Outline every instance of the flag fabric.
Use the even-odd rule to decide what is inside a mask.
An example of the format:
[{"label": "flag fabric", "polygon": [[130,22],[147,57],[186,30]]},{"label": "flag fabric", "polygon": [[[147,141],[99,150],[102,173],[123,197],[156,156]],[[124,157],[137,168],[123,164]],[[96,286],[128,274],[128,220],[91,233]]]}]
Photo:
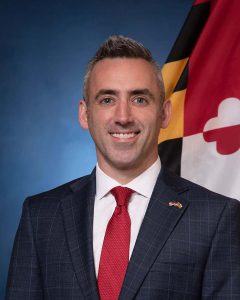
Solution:
[{"label": "flag fabric", "polygon": [[162,70],[167,98],[171,99],[173,110],[173,116],[168,128],[160,131],[159,139],[159,152],[163,164],[181,176],[217,192],[240,200],[240,0],[196,0],[172,49]]}]

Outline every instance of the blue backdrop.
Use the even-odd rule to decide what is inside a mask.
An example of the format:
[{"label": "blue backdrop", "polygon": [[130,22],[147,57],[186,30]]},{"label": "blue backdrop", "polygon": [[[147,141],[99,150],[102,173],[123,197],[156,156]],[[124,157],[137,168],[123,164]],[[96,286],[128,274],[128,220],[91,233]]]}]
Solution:
[{"label": "blue backdrop", "polygon": [[151,50],[157,61],[162,65],[166,58],[192,4],[192,0],[150,0],[146,1],[136,0],[127,0],[115,1],[111,0],[75,1],[53,0],[49,1],[25,0],[1,0],[0,5],[0,128],[1,137],[0,158],[0,191],[1,199],[0,222],[0,299],[4,299],[4,293],[8,266],[14,237],[20,217],[22,203],[25,197],[54,187],[72,179],[90,172],[95,163],[95,150],[88,133],[79,127],[77,117],[78,103],[82,95],[82,82],[87,61],[91,58],[100,43],[112,34],[121,34],[132,37],[140,41]]}]

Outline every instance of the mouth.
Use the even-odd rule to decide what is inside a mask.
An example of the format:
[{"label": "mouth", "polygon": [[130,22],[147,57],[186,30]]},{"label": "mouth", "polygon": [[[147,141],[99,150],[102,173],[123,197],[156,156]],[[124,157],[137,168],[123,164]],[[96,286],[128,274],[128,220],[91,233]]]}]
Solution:
[{"label": "mouth", "polygon": [[140,132],[141,131],[137,131],[135,132],[110,132],[110,135],[115,138],[119,139],[124,140],[134,139]]}]

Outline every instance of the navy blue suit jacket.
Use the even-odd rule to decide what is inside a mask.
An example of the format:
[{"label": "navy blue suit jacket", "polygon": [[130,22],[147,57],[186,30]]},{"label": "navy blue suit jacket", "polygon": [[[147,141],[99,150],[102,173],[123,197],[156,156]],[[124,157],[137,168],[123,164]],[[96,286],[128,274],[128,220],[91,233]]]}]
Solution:
[{"label": "navy blue suit jacket", "polygon": [[[240,299],[240,203],[209,191],[162,169],[159,176],[143,221],[129,264],[119,299],[123,300],[164,299],[178,300],[217,299]],[[84,299],[99,300],[93,255],[93,214],[95,191],[95,172],[89,175],[50,191],[28,198],[24,203],[22,216],[16,237],[10,266],[6,298],[7,300],[46,299],[53,300]],[[176,201],[181,203],[183,207],[168,206],[170,201]]]}]

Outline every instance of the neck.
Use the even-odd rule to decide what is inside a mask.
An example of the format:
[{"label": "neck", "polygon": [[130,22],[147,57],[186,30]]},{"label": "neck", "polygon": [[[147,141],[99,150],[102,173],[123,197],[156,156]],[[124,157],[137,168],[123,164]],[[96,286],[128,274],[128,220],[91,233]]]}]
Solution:
[{"label": "neck", "polygon": [[123,185],[127,184],[128,183],[137,177],[151,166],[157,159],[157,157],[153,160],[152,160],[147,164],[140,164],[136,167],[135,168],[127,167],[121,167],[123,168],[118,167],[110,166],[103,163],[98,162],[99,164],[99,166],[104,173],[118,182]]}]

